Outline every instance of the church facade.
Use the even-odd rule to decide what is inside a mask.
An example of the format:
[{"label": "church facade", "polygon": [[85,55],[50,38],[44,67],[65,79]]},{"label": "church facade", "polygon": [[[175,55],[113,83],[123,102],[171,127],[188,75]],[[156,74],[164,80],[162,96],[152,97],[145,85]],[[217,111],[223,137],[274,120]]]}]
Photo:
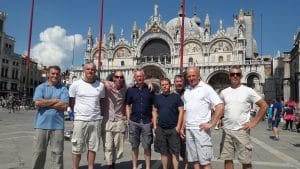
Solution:
[{"label": "church facade", "polygon": [[[185,16],[184,27],[183,59],[183,75],[189,66],[199,66],[201,77],[203,81],[209,84],[218,92],[224,88],[229,86],[229,68],[233,65],[240,65],[243,73],[242,83],[255,89],[258,93],[264,97],[273,92],[265,88],[265,81],[272,73],[272,59],[259,56],[256,51],[256,42],[254,36],[254,16],[253,12],[245,12],[241,9],[233,18],[233,26],[224,28],[221,19],[216,32],[212,32],[209,15],[207,13],[203,24],[197,15],[189,17]],[[159,11],[159,6],[155,3],[153,13],[145,24],[144,28],[138,28],[136,21],[134,21],[130,40],[126,39],[122,30],[119,38],[116,37],[113,25],[110,27],[110,31],[108,35],[103,37],[101,48],[101,79],[109,79],[114,71],[119,69],[123,71],[128,84],[134,84],[133,74],[134,70],[138,68],[143,69],[147,80],[150,81],[158,87],[160,78],[165,77],[173,79],[176,74],[182,73],[180,69],[180,54],[181,42],[180,44],[181,23],[183,15],[180,9],[178,15],[168,21],[163,21]],[[89,28],[86,43],[86,48],[84,61],[87,62],[93,61],[98,66],[99,43],[94,39],[91,28]],[[82,70],[73,68],[70,72],[69,83],[81,77]],[[265,98],[268,100],[274,99],[272,98]]]}]

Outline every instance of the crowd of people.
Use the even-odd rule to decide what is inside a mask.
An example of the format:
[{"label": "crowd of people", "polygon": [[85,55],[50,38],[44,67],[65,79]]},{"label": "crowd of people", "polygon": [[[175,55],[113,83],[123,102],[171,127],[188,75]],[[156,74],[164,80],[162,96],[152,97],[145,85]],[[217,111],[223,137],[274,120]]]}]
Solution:
[{"label": "crowd of people", "polygon": [[26,101],[22,98],[17,97],[12,94],[10,94],[6,97],[1,96],[0,99],[0,110],[5,110],[5,108],[8,112],[9,113],[13,113],[17,112],[21,110],[32,110],[34,109],[34,105],[33,104],[32,99],[27,99]]},{"label": "crowd of people", "polygon": [[[192,167],[196,169],[212,169],[211,164],[214,156],[211,129],[220,124],[222,119],[223,128],[219,159],[224,160],[224,169],[234,169],[233,161],[236,155],[244,169],[252,169],[251,163],[253,150],[250,138],[250,130],[258,125],[267,111],[269,127],[273,129],[274,139],[279,141],[279,124],[283,116],[286,121],[286,128],[293,129],[293,123],[298,116],[295,107],[283,107],[279,99],[269,106],[253,89],[240,83],[243,76],[241,68],[237,66],[232,66],[229,71],[230,86],[218,93],[201,79],[199,67],[187,67],[186,76],[176,75],[173,80],[174,88],[172,89],[171,79],[165,78],[160,79],[160,94],[155,94],[152,85],[145,83],[145,75],[143,70],[139,69],[134,72],[134,85],[127,87],[122,70],[114,71],[111,81],[104,80],[100,81],[96,79],[96,66],[92,63],[86,63],[83,67],[84,77],[74,82],[68,89],[60,83],[60,67],[51,65],[47,74],[48,80],[37,87],[34,96],[34,100],[37,110],[34,127],[36,132],[34,143],[33,168],[37,169],[44,168],[48,143],[51,147],[51,167],[63,169],[64,110],[74,111],[73,124],[73,132],[71,140],[73,169],[79,169],[82,153],[87,153],[88,169],[94,169],[96,154],[100,149],[100,142],[102,138],[104,157],[108,169],[115,169],[118,161],[123,157],[124,141],[128,131],[128,139],[131,146],[131,161],[132,169],[137,169],[140,146],[142,147],[146,169],[151,169],[151,146],[154,142],[154,151],[161,154],[162,169],[174,168],[178,169],[180,158],[184,161],[185,168]],[[254,117],[249,114],[255,105],[256,113]]]},{"label": "crowd of people", "polygon": [[298,106],[296,102],[290,100],[286,102],[285,103],[278,98],[276,98],[272,103],[271,102],[267,111],[268,124],[267,129],[272,130],[274,135],[270,137],[278,142],[279,139],[280,123],[284,123],[283,126],[282,130],[287,130],[291,132],[297,131],[299,134],[300,130],[300,109],[299,104]]}]

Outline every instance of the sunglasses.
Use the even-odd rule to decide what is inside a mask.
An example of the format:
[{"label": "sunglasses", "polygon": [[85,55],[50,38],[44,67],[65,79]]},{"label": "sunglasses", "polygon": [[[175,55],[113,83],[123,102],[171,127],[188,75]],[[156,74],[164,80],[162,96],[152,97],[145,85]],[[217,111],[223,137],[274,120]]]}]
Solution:
[{"label": "sunglasses", "polygon": [[242,74],[240,73],[230,73],[231,78],[232,77],[237,76],[237,77],[241,77]]},{"label": "sunglasses", "polygon": [[123,76],[119,76],[115,75],[114,78],[119,79],[124,79],[124,77]]}]

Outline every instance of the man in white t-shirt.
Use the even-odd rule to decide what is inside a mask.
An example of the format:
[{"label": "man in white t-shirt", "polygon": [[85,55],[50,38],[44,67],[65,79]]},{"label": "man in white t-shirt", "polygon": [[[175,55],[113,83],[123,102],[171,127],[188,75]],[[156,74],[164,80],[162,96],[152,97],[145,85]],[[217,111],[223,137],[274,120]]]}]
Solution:
[{"label": "man in white t-shirt", "polygon": [[96,68],[95,64],[91,63],[86,63],[83,68],[84,74],[83,79],[73,82],[69,89],[70,101],[70,106],[74,112],[74,125],[72,139],[71,138],[72,146],[72,151],[73,169],[78,169],[81,157],[81,154],[88,150],[87,154],[88,162],[88,168],[93,169],[96,153],[99,149],[100,145],[100,132],[102,116],[101,117],[100,106],[101,101],[105,96],[105,90],[104,85],[100,81],[96,80]]},{"label": "man in white t-shirt", "polygon": [[[184,118],[183,126],[181,130],[181,136],[186,138],[186,145],[187,157],[188,161],[194,163],[194,168],[197,169],[201,168],[204,169],[211,169],[211,161],[213,157],[213,149],[212,145],[210,128],[214,126],[223,114],[224,105],[222,101],[212,87],[202,81],[200,77],[200,72],[198,67],[189,67],[187,71],[187,79],[189,84],[186,89],[183,96],[184,106],[185,111]],[[213,108],[215,111],[212,119],[211,113],[212,115],[211,109]]]},{"label": "man in white t-shirt", "polygon": [[[239,66],[231,66],[229,73],[229,78],[231,86],[221,91],[220,97],[224,102],[225,106],[224,117],[224,127],[221,148],[221,153],[220,158],[225,160],[224,169],[233,169],[234,167],[233,160],[236,152],[238,155],[238,160],[242,163],[243,169],[252,169],[251,161],[252,151],[252,146],[250,140],[250,129],[256,126],[261,120],[264,116],[267,108],[267,103],[251,88],[245,86],[241,84],[242,72]],[[259,108],[258,112],[254,118],[250,121],[250,113],[251,107],[254,102]]]}]

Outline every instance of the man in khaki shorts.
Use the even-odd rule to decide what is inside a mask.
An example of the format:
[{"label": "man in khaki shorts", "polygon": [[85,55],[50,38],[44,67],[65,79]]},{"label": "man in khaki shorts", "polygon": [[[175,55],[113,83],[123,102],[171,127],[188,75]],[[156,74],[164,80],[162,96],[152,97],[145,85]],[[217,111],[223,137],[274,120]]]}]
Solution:
[{"label": "man in khaki shorts", "polygon": [[93,169],[96,153],[99,149],[100,144],[101,122],[102,118],[100,110],[100,102],[101,104],[105,95],[105,91],[103,83],[97,80],[95,75],[96,71],[96,66],[92,63],[86,63],[83,68],[84,74],[83,78],[72,83],[69,89],[70,101],[70,106],[74,112],[74,125],[72,139],[71,138],[72,146],[72,151],[73,169],[78,169],[81,158],[81,154],[88,150],[87,154],[88,166],[89,169]]},{"label": "man in khaki shorts", "polygon": [[125,130],[126,126],[125,119],[126,119],[125,112],[125,96],[127,89],[124,80],[124,76],[121,70],[117,70],[114,74],[112,78],[114,82],[108,81],[104,81],[106,92],[106,96],[104,100],[102,112],[103,118],[102,127],[102,136],[104,151],[104,156],[108,166],[108,169],[114,169],[116,160],[120,159],[123,155]]},{"label": "man in khaki shorts", "polygon": [[[252,151],[252,146],[250,142],[250,129],[256,126],[261,120],[264,116],[267,108],[266,102],[251,88],[241,85],[242,72],[239,66],[231,66],[229,73],[229,78],[231,86],[221,91],[220,97],[224,102],[225,106],[224,117],[224,127],[221,148],[221,153],[220,158],[225,160],[225,169],[233,169],[234,167],[233,160],[236,152],[238,156],[239,161],[242,163],[243,169],[251,169],[252,167],[251,161]],[[250,110],[253,103],[254,103],[260,108],[254,119],[250,121]]]}]

